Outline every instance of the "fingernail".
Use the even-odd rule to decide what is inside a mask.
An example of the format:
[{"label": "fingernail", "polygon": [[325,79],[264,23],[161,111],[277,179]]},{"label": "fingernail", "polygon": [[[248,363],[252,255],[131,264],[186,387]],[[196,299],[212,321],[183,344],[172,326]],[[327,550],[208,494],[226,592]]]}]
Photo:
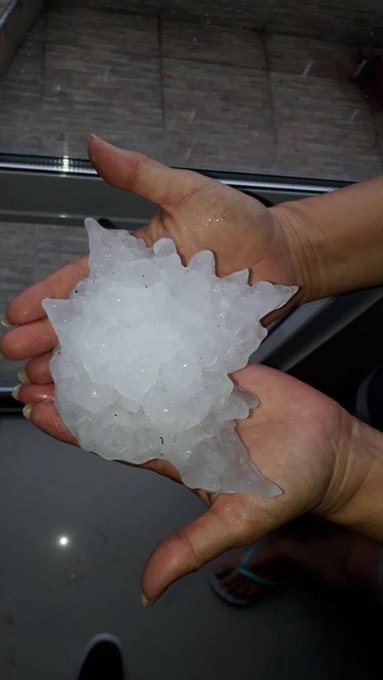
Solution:
[{"label": "fingernail", "polygon": [[19,382],[23,384],[29,384],[30,382],[29,378],[28,377],[24,368],[20,370],[17,375]]},{"label": "fingernail", "polygon": [[33,404],[26,404],[22,410],[22,413],[25,418],[29,420],[30,420]]},{"label": "fingernail", "polygon": [[92,139],[97,138],[95,139],[99,138],[99,136],[92,133],[89,133],[89,138]]},{"label": "fingernail", "polygon": [[22,386],[21,384],[17,384],[13,389],[11,394],[14,399],[18,400],[19,396],[19,393]]},{"label": "fingernail", "polygon": [[149,600],[143,593],[142,596],[142,604],[145,609],[147,609],[152,606],[153,602],[154,601]]},{"label": "fingernail", "polygon": [[8,319],[5,313],[2,313],[0,317],[0,321],[1,325],[7,328],[10,328],[12,325]]}]

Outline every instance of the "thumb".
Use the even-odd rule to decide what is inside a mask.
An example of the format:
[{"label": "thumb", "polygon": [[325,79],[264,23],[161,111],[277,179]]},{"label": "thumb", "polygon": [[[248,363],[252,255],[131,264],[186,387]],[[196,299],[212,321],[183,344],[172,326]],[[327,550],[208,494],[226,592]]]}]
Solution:
[{"label": "thumb", "polygon": [[[170,585],[183,576],[199,569],[202,565],[218,556],[228,549],[243,544],[246,540],[247,531],[239,527],[239,518],[230,499],[234,499],[237,495],[221,495],[213,506],[198,518],[175,533],[170,535],[157,546],[147,560],[142,577],[142,589],[148,606],[156,601]],[[252,535],[248,540],[252,540]]]},{"label": "thumb", "polygon": [[156,161],[141,153],[122,149],[113,145],[98,137],[92,137],[88,143],[88,154],[92,164],[102,178],[116,188],[131,191],[152,201],[169,210],[176,208],[185,198],[199,189],[209,180],[201,175],[190,171],[173,169]]}]

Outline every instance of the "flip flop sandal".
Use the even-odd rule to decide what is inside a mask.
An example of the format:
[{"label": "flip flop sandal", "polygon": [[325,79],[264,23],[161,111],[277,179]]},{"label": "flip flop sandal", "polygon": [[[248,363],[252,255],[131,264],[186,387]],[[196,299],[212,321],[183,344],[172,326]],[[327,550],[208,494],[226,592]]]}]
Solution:
[{"label": "flip flop sandal", "polygon": [[[270,537],[266,537],[259,541],[246,551],[238,567],[233,570],[233,574],[243,576],[252,582],[263,586],[274,587],[284,585],[284,582],[272,580],[260,575],[253,571],[251,571],[247,568],[249,563],[257,552],[267,543],[274,539]],[[248,606],[254,603],[254,599],[237,596],[231,594],[214,572],[209,577],[210,586],[215,594],[228,604],[236,606]]]}]

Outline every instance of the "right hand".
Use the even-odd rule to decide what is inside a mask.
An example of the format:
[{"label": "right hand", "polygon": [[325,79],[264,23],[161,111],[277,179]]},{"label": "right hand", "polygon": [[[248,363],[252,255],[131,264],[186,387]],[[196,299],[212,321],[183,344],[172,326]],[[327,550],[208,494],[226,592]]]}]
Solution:
[{"label": "right hand", "polygon": [[[157,600],[168,586],[181,577],[196,570],[228,549],[252,543],[301,514],[312,512],[349,527],[359,529],[376,540],[383,538],[379,500],[379,474],[375,496],[364,491],[365,482],[375,474],[374,466],[378,457],[382,461],[383,452],[370,451],[369,441],[375,432],[354,418],[328,397],[290,376],[261,365],[250,365],[233,376],[238,386],[256,394],[261,402],[246,420],[237,421],[237,431],[248,451],[249,456],[267,478],[276,483],[285,492],[278,497],[262,498],[252,494],[212,494],[197,489],[198,494],[209,506],[199,517],[166,538],[154,549],[146,564],[142,580],[143,590],[149,602]],[[75,444],[75,440],[63,425],[53,403],[35,403],[31,413],[32,423],[49,434]],[[154,460],[142,466],[178,481],[179,476],[174,467],[163,460]],[[23,385],[19,398],[26,402],[34,400],[33,385]],[[363,514],[360,497],[367,494],[371,500],[371,507],[366,518]],[[380,446],[383,435],[375,433]]]}]

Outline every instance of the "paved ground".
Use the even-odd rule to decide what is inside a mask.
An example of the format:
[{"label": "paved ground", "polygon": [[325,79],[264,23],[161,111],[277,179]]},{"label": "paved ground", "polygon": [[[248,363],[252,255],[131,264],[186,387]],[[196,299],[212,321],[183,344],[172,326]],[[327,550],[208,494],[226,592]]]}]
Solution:
[{"label": "paved ground", "polygon": [[360,0],[342,2],[333,13],[328,2],[302,4],[292,0],[285,3],[265,1],[255,10],[252,3],[223,1],[218,13],[216,3],[201,0],[197,3],[107,0],[87,0],[79,4],[73,0],[48,0],[45,11],[37,22],[0,87],[0,149],[7,152],[84,156],[87,133],[94,132],[114,141],[147,152],[166,162],[185,166],[348,179],[359,179],[382,172],[383,116],[352,81],[360,45],[380,41],[383,10],[381,3],[371,0],[368,7]]}]

